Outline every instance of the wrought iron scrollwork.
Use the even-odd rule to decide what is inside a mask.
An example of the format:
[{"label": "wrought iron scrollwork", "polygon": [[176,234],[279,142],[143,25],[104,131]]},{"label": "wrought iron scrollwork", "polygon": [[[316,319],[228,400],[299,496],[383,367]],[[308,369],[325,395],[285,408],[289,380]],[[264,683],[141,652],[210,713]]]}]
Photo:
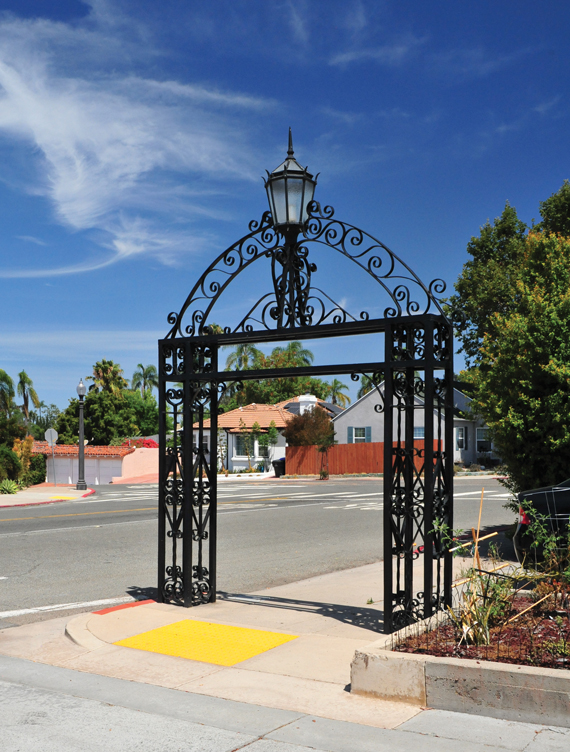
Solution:
[{"label": "wrought iron scrollwork", "polygon": [[171,327],[167,338],[199,336],[208,333],[216,302],[233,280],[253,263],[265,258],[270,260],[273,291],[260,297],[232,331],[250,332],[259,324],[265,329],[280,329],[369,319],[369,312],[361,311],[354,316],[313,283],[312,277],[318,268],[309,258],[311,244],[326,245],[352,261],[371,277],[389,297],[391,303],[384,311],[384,317],[389,318],[405,315],[415,315],[432,311],[444,315],[438,297],[445,291],[445,283],[437,278],[426,287],[410,268],[384,244],[367,233],[334,217],[334,208],[327,206],[322,209],[318,202],[312,201],[308,208],[308,220],[300,231],[287,231],[282,235],[274,229],[270,213],[265,211],[260,222],[252,221],[249,226],[250,232],[222,253],[210,266],[195,285],[180,312],[168,314],[168,322]]}]

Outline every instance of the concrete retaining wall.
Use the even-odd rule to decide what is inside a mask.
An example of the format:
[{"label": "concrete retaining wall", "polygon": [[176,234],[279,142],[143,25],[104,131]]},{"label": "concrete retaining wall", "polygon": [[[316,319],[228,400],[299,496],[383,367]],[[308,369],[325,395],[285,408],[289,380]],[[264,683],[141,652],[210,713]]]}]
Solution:
[{"label": "concrete retaining wall", "polygon": [[399,701],[433,708],[494,717],[509,720],[570,727],[570,671],[504,664],[492,662],[401,653],[390,650],[391,638],[385,638],[356,652],[351,667],[351,692],[372,696],[386,700]]}]

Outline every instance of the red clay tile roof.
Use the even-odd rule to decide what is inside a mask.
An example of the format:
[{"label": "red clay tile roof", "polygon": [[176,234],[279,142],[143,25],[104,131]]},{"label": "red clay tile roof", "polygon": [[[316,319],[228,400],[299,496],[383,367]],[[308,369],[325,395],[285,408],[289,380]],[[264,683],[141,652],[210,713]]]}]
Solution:
[{"label": "red clay tile roof", "polygon": [[[97,446],[85,445],[85,458],[122,458],[136,450],[133,448],[119,446]],[[77,457],[79,452],[79,445],[55,445],[54,450],[54,455],[60,457]],[[45,441],[34,441],[32,449],[32,454],[42,454],[51,456],[52,450]]]},{"label": "red clay tile roof", "polygon": [[[252,404],[218,415],[218,425],[220,428],[233,429],[238,429],[239,433],[240,421],[242,421],[246,429],[251,429],[256,421],[262,429],[269,428],[271,421],[274,421],[277,429],[284,428],[293,416],[281,406],[277,405],[269,405],[252,403]],[[210,419],[204,420],[204,428],[210,428]],[[199,424],[195,422],[194,427],[196,428]]]}]

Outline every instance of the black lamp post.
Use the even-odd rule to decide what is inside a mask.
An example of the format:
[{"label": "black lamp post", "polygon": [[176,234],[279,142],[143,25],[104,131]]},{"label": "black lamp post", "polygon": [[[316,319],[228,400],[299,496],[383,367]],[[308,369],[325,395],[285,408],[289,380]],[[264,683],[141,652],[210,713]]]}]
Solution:
[{"label": "black lamp post", "polygon": [[76,486],[76,489],[81,490],[86,490],[87,487],[85,479],[84,458],[84,405],[83,401],[87,390],[81,378],[76,390],[79,398],[79,455],[78,478]]},{"label": "black lamp post", "polygon": [[[276,306],[271,315],[277,322],[278,328],[302,326],[311,322],[307,307],[307,300],[310,288],[310,274],[317,268],[306,261],[306,254],[301,253],[298,238],[309,216],[308,207],[312,201],[318,176],[314,177],[308,170],[300,165],[294,157],[291,128],[289,131],[289,141],[287,157],[280,165],[267,175],[265,182],[274,228],[285,239],[281,250],[275,254],[273,262],[276,302]],[[275,267],[276,261],[283,269]]]}]

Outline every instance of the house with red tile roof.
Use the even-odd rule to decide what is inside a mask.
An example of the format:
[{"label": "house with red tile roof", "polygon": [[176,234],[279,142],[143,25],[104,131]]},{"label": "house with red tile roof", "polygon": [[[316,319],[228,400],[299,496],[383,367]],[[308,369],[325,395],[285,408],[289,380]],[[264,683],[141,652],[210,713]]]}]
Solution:
[{"label": "house with red tile roof", "polygon": [[[293,415],[300,414],[318,405],[327,410],[332,417],[342,410],[338,407],[309,394],[305,394],[286,400],[275,405],[258,404],[253,403],[219,415],[218,420],[219,439],[218,443],[219,465],[231,471],[247,469],[249,464],[246,449],[246,439],[244,435],[251,431],[257,422],[262,432],[267,432],[272,421],[280,434],[276,447],[261,447],[256,439],[253,444],[250,460],[252,467],[265,463],[269,466],[273,460],[285,457],[286,442],[282,432]],[[204,448],[209,455],[211,423],[209,419],[205,421],[201,439]],[[194,447],[198,445],[200,438],[198,430],[198,423],[194,423]]]}]

